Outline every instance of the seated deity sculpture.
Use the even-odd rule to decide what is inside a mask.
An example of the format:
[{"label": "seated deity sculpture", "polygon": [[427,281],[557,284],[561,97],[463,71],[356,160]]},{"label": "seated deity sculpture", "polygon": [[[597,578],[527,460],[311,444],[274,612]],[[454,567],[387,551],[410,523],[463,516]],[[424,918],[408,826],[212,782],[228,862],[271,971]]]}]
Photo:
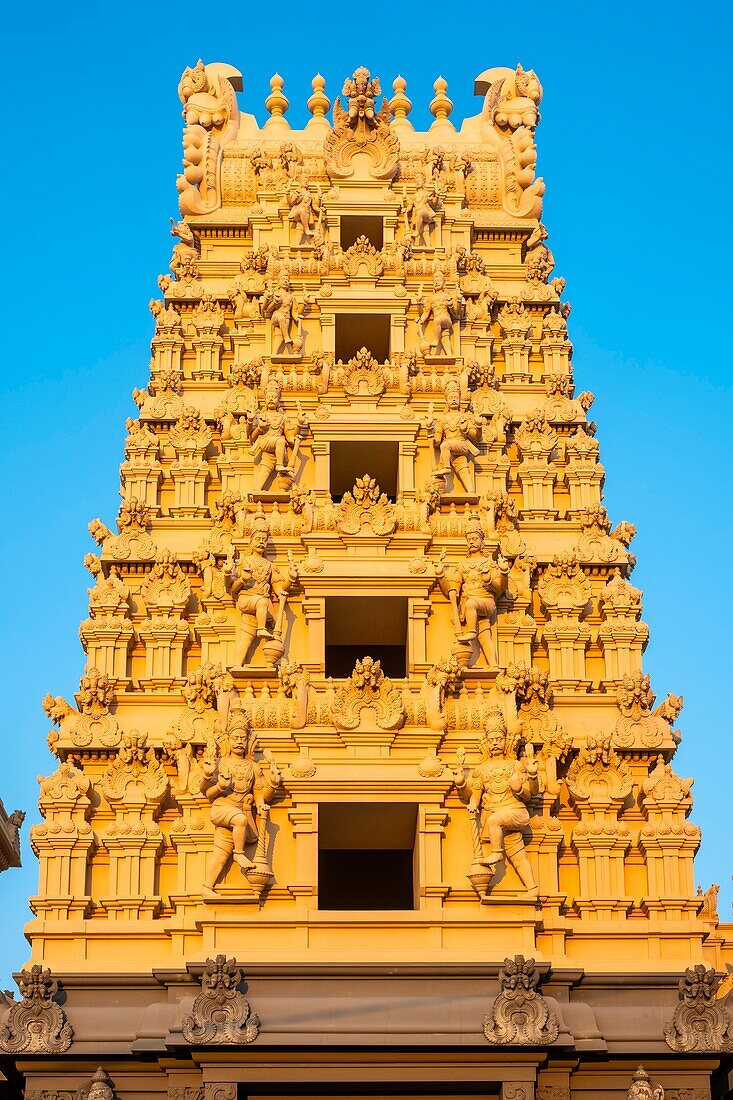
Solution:
[{"label": "seated deity sculpture", "polygon": [[427,422],[426,427],[432,434],[433,444],[437,448],[439,457],[434,475],[446,479],[452,471],[455,479],[465,492],[471,494],[475,493],[475,478],[473,461],[480,452],[476,444],[480,437],[481,431],[479,422],[470,411],[461,409],[461,397],[459,383],[452,379],[445,385],[445,409],[441,415],[435,419]]},{"label": "seated deity sculpture", "polygon": [[[514,740],[509,734],[501,709],[493,708],[488,712],[485,736],[481,739],[482,759],[466,779],[462,758],[453,776],[459,794],[466,802],[471,821],[474,869],[486,868],[492,878],[506,858],[511,863],[526,890],[536,895],[537,889],[522,835],[530,820],[527,804],[538,791],[538,762],[534,757],[531,744],[527,745],[523,759],[517,759]],[[484,855],[483,842],[488,842],[489,851]]]},{"label": "seated deity sculpture", "polygon": [[252,419],[250,426],[251,452],[259,461],[255,478],[255,491],[263,490],[274,470],[286,483],[286,487],[290,489],[294,475],[294,467],[299,451],[302,436],[307,429],[307,422],[298,404],[297,417],[287,417],[282,405],[282,387],[276,379],[271,379],[266,386],[263,404]]},{"label": "seated deity sculpture", "polygon": [[[470,517],[466,525],[466,540],[468,553],[458,564],[456,568],[446,573],[443,560],[436,565],[435,574],[441,590],[451,604],[457,642],[466,644],[472,648],[471,663],[476,659],[480,645],[489,667],[496,667],[497,662],[496,651],[491,629],[496,618],[496,598],[506,590],[510,565],[499,553],[495,559],[484,552],[484,537],[478,517]],[[487,627],[479,638],[479,627],[485,623]]]},{"label": "seated deity sculpture", "polygon": [[[208,865],[202,891],[204,897],[217,898],[216,886],[231,858],[246,873],[257,869],[260,875],[272,875],[267,862],[267,820],[270,802],[281,783],[280,772],[269,753],[264,753],[264,764],[255,759],[256,743],[247,714],[243,711],[232,711],[230,715],[225,737],[208,747],[201,764],[200,790],[211,803],[210,815],[214,831],[214,847]],[[257,841],[257,848],[252,861],[246,854],[246,845]]]},{"label": "seated deity sculpture", "polygon": [[[240,617],[235,649],[237,666],[242,666],[246,664],[256,638],[279,642],[281,649],[287,599],[291,586],[298,580],[298,572],[292,561],[287,574],[281,574],[265,556],[268,539],[268,529],[264,516],[256,522],[250,540],[250,552],[234,561],[231,573],[230,591]],[[278,602],[277,615],[274,606],[275,598]]]},{"label": "seated deity sculpture", "polygon": [[462,315],[464,304],[461,294],[447,291],[445,274],[438,268],[434,275],[432,292],[422,302],[422,312],[418,321],[422,336],[419,346],[423,356],[449,356],[453,354],[451,343],[455,319]]}]

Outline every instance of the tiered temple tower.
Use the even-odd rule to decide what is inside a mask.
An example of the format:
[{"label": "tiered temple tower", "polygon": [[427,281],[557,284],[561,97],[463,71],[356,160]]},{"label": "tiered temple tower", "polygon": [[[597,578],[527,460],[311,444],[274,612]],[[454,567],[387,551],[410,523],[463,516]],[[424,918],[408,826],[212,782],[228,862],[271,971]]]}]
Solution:
[{"label": "tiered temple tower", "polygon": [[291,130],[282,79],[273,76],[264,127],[237,107],[242,76],[229,65],[197,63],[178,85],[186,129],[171,273],[160,277],[148,386],[133,393],[138,416],[128,419],[117,529],[92,521],[90,612],[79,630],[87,661],[75,703],[46,697],[56,771],[40,780],[43,820],[30,834],[41,868],[20,999],[0,1005],[0,1048],[7,1077],[25,1081],[26,1096],[185,1100],[292,1095],[498,1095],[507,1100],[569,1100],[593,1094],[649,1100],[660,1085],[676,1100],[704,1100],[733,1041],[733,1019],[727,1007],[730,930],[718,925],[714,894],[696,895],[692,866],[701,833],[689,820],[692,781],[674,773],[681,696],[657,701],[641,662],[648,635],[632,574],[634,525],[606,514],[592,393],[575,391],[563,287],[546,242],[534,136],[542,90],[535,73],[495,67],[475,80],[482,110],[456,129],[444,80],[436,80],[428,132],[413,130],[405,80],[396,78],[389,101],[366,69],[356,70],[331,108],[322,77],[314,78],[307,127]]}]

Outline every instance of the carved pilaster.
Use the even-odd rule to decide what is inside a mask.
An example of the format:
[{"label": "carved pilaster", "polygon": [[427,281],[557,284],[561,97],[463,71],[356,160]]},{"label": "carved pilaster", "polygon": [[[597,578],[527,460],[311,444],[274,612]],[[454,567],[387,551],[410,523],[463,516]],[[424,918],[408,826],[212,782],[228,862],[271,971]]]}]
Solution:
[{"label": "carved pilaster", "polygon": [[527,519],[551,519],[558,515],[553,496],[557,470],[552,460],[557,444],[557,437],[540,409],[527,415],[515,432],[514,439],[520,451],[521,457],[518,473],[523,495],[522,513]]},{"label": "carved pilaster", "polygon": [[583,619],[591,594],[590,583],[572,554],[557,555],[541,577],[538,588],[543,603],[549,615],[549,620],[543,628],[543,636],[548,648],[550,665],[550,679],[567,688],[577,688],[587,683],[585,665],[585,651],[590,639],[590,629]]},{"label": "carved pilaster", "polygon": [[577,513],[585,509],[598,506],[600,503],[605,471],[599,460],[599,442],[583,428],[579,427],[567,443],[567,464],[565,470],[565,476],[570,498],[569,513]]},{"label": "carved pilaster", "polygon": [[48,778],[39,777],[40,790],[39,807],[45,822],[32,827],[30,835],[31,844],[39,860],[39,895],[31,902],[35,913],[48,919],[83,918],[87,915],[91,900],[88,890],[88,867],[95,848],[95,837],[89,821],[92,811],[90,796],[91,783],[87,776],[67,760]]},{"label": "carved pilaster", "polygon": [[109,919],[128,920],[154,916],[161,903],[157,878],[157,861],[163,847],[163,836],[156,819],[168,788],[168,778],[165,770],[147,745],[147,736],[132,731],[124,736],[117,755],[102,776],[101,790],[114,812],[114,819],[100,838],[109,855],[108,893],[102,900]]}]

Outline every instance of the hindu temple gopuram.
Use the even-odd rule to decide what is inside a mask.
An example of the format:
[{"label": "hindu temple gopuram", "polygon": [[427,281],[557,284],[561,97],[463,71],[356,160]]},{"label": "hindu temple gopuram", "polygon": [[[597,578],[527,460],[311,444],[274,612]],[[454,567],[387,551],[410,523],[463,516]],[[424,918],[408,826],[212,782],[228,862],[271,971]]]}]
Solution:
[{"label": "hindu temple gopuram", "polygon": [[305,128],[291,129],[282,78],[273,76],[264,126],[238,107],[241,74],[229,65],[197,63],[182,74],[183,159],[169,273],[158,278],[149,380],[142,373],[126,428],[118,515],[111,484],[108,516],[91,521],[89,611],[79,630],[86,659],[74,701],[47,695],[52,760],[39,786],[42,821],[30,830],[41,873],[16,994],[0,994],[0,1061],[8,1096],[40,1100],[269,1100],[282,1097],[495,1097],[499,1100],[716,1100],[726,1095],[733,1056],[732,927],[719,925],[714,888],[699,892],[692,867],[701,832],[691,820],[693,780],[675,773],[682,685],[651,685],[641,659],[649,635],[632,577],[634,524],[606,513],[592,393],[575,391],[564,288],[546,241],[535,139],[542,89],[535,72],[493,67],[475,79],[478,114],[456,125],[445,81],[436,79],[428,131],[414,130],[405,79],[396,77],[390,98],[365,68],[348,77],[332,106],[320,75],[313,79]]}]

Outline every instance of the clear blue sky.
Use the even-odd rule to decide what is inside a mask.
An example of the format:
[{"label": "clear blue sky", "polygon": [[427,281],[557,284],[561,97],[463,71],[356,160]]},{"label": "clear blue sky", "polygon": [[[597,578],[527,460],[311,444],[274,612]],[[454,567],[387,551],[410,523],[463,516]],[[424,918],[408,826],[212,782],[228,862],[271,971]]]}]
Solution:
[{"label": "clear blue sky", "polygon": [[[645,664],[660,699],[670,690],[685,696],[677,770],[696,777],[694,818],[704,830],[697,881],[721,883],[721,915],[730,916],[730,837],[733,826],[729,743],[731,719],[730,487],[733,468],[730,328],[731,178],[731,3],[548,2],[385,5],[262,3],[49,3],[12,4],[6,14],[3,187],[4,291],[2,397],[6,442],[0,454],[4,504],[5,595],[0,602],[4,722],[0,792],[8,809],[28,809],[24,838],[37,815],[37,773],[49,774],[55,763],[44,745],[49,724],[39,704],[46,691],[72,698],[84,662],[76,630],[86,612],[88,520],[98,515],[111,526],[116,515],[125,418],[135,413],[130,390],[146,384],[151,320],[146,307],[170,258],[169,215],[176,212],[175,178],[180,162],[179,74],[198,59],[229,62],[244,71],[242,107],[262,120],[270,75],[283,74],[293,124],[303,123],[312,75],[320,68],[332,98],[357,64],[370,66],[388,92],[398,72],[408,81],[415,125],[425,126],[434,78],[445,76],[458,120],[480,110],[472,91],[474,77],[489,66],[522,64],[537,70],[546,91],[538,135],[540,172],[546,180],[545,215],[557,269],[568,281],[577,388],[594,390],[609,515],[637,523],[635,584],[645,590],[644,616],[652,631]],[[25,842],[23,870],[1,875],[0,987],[27,958],[25,896],[36,891],[36,862]]]}]

